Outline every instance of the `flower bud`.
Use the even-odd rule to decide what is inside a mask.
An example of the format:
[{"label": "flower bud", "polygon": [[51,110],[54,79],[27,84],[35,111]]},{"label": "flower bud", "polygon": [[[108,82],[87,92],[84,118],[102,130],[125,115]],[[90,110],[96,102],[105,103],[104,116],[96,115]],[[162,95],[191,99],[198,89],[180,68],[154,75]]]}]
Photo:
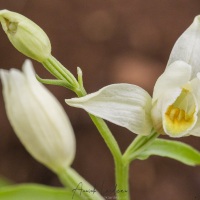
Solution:
[{"label": "flower bud", "polygon": [[7,116],[16,134],[27,150],[34,158],[45,165],[53,171],[58,172],[69,167],[74,159],[75,153],[75,136],[69,120],[63,108],[54,96],[40,83],[36,80],[34,71],[31,62],[27,60],[23,66],[23,73],[16,69],[11,69],[10,71],[2,70],[0,72],[3,88],[3,95],[5,103]]},{"label": "flower bud", "polygon": [[43,62],[44,61],[50,56],[51,52],[51,45],[48,37],[44,31],[36,24],[32,21],[20,14],[6,10],[1,10],[0,13],[0,21],[4,30],[8,37],[10,41],[16,49],[25,55],[39,62]]}]

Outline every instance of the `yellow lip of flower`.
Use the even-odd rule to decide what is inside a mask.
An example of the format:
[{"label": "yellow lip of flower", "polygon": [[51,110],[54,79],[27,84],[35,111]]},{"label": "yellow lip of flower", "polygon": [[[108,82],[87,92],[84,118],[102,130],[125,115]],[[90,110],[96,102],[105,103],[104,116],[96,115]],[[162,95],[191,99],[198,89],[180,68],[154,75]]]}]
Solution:
[{"label": "yellow lip of flower", "polygon": [[194,98],[190,91],[187,90],[183,88],[181,93],[172,105],[169,105],[165,113],[164,114],[164,130],[175,137],[177,136],[178,137],[189,130],[191,130],[194,126],[196,122],[197,118],[196,114],[197,110],[197,106]]},{"label": "yellow lip of flower", "polygon": [[168,109],[166,113],[165,112],[166,123],[166,127],[168,131],[174,133],[172,134],[177,135],[183,132],[189,128],[193,125],[195,121],[194,112],[190,115],[183,110],[175,107],[172,104]]}]

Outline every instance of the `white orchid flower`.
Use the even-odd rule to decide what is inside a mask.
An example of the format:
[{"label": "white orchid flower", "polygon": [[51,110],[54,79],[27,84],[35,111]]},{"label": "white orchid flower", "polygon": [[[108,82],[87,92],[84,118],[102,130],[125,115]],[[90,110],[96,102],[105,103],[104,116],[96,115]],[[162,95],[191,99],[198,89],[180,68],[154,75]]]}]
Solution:
[{"label": "white orchid flower", "polygon": [[27,150],[34,158],[55,172],[58,172],[70,166],[75,157],[75,136],[69,120],[64,110],[56,98],[40,83],[36,80],[31,61],[26,60],[23,66],[23,72],[16,69],[11,69],[10,71],[2,70],[0,72],[3,88],[3,95],[8,118],[16,134]]},{"label": "white orchid flower", "polygon": [[197,16],[191,25],[180,37],[175,44],[171,53],[166,70],[164,72],[158,79],[154,88],[153,97],[151,98],[149,94],[141,88],[137,86],[129,84],[116,84],[105,87],[96,92],[83,97],[66,100],[66,103],[72,106],[85,109],[87,112],[105,119],[116,124],[127,128],[134,133],[146,135],[150,134],[151,130],[154,129],[159,133],[163,133],[173,137],[179,137],[189,135],[193,135],[200,136],[200,114],[199,110],[200,106],[200,29],[200,16]]}]

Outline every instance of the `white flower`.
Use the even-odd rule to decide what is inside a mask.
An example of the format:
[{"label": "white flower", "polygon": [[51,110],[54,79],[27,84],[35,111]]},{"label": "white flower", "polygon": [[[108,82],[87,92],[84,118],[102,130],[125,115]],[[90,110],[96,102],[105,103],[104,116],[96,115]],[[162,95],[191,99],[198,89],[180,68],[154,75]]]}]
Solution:
[{"label": "white flower", "polygon": [[1,70],[0,73],[3,86],[3,95],[8,118],[16,134],[25,147],[34,158],[48,167],[55,172],[62,170],[71,165],[75,155],[75,136],[69,120],[64,110],[56,98],[40,83],[36,79],[32,64],[29,60],[26,60],[23,66],[23,73],[16,69],[12,69],[9,71],[5,70]]},{"label": "white flower", "polygon": [[189,135],[193,135],[200,136],[200,73],[200,16],[197,16],[191,25],[180,37],[175,44],[172,51],[165,71],[158,79],[155,85],[152,100],[148,93],[138,86],[127,84],[116,84],[105,87],[100,90],[99,91],[81,98],[75,98],[66,100],[67,104],[76,107],[82,108],[92,114],[100,117],[119,125],[127,128],[137,134],[141,134],[148,135],[153,128],[160,133],[164,133],[172,137],[179,137]]},{"label": "white flower", "polygon": [[8,37],[10,41],[16,49],[27,56],[40,62],[44,62],[51,54],[51,45],[48,37],[44,31],[36,24],[35,23],[24,16],[20,14],[6,10],[0,10],[0,21],[4,30]]}]

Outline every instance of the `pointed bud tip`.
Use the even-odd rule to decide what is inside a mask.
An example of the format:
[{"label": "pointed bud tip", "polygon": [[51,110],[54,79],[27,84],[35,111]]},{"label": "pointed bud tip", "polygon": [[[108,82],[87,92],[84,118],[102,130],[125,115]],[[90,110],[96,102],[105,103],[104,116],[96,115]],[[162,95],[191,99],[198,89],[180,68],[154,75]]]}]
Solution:
[{"label": "pointed bud tip", "polygon": [[81,76],[82,76],[82,71],[80,67],[77,67],[77,74]]},{"label": "pointed bud tip", "polygon": [[0,16],[2,16],[10,11],[6,9],[2,9],[4,10],[0,10]]}]

